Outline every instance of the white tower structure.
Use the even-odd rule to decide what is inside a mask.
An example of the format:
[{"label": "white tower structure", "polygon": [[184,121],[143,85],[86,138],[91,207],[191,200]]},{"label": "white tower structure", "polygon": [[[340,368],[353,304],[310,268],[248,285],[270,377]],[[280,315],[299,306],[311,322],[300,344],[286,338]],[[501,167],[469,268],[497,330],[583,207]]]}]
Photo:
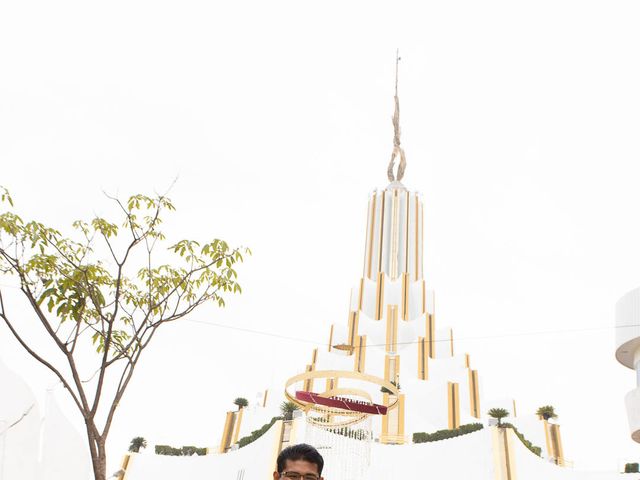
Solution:
[{"label": "white tower structure", "polygon": [[616,358],[620,363],[636,372],[636,387],[627,393],[625,400],[631,437],[635,441],[640,443],[640,288],[636,288],[619,299],[615,308],[616,330]]}]

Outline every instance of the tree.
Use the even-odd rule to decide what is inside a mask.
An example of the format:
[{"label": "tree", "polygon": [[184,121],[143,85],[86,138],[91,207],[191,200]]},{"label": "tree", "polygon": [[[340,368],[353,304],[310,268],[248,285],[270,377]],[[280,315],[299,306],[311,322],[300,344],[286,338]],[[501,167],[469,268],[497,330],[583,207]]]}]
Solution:
[{"label": "tree", "polygon": [[553,419],[557,418],[557,414],[556,414],[553,406],[549,405],[544,405],[546,406],[539,407],[537,411],[536,410],[536,415],[543,418],[545,420]]},{"label": "tree", "polygon": [[129,449],[130,452],[134,452],[138,453],[141,447],[142,448],[146,448],[147,446],[147,440],[142,437],[134,437],[131,441]]},{"label": "tree", "polygon": [[248,404],[249,404],[247,399],[242,397],[239,397],[235,399],[233,403],[238,407],[238,410],[248,406]]},{"label": "tree", "polygon": [[[185,317],[204,304],[212,302],[223,308],[226,294],[241,292],[234,267],[248,250],[233,248],[219,238],[202,244],[188,239],[169,244],[160,228],[165,212],[174,210],[173,203],[164,196],[134,195],[125,202],[111,198],[119,214],[113,221],[100,217],[72,223],[74,234],[68,238],[56,229],[34,220],[24,220],[13,211],[13,202],[7,189],[0,186],[0,203],[8,209],[0,214],[0,274],[13,279],[17,299],[24,299],[32,317],[16,313],[4,287],[0,286],[0,317],[25,351],[53,373],[69,394],[84,422],[95,479],[105,480],[107,454],[105,446],[118,406],[142,356],[160,327]],[[40,343],[37,348],[26,336],[26,321],[38,324],[50,345]]]},{"label": "tree", "polygon": [[299,409],[298,405],[291,401],[285,401],[281,403],[280,407],[280,411],[285,420],[292,420],[294,411],[299,410]]},{"label": "tree", "polygon": [[506,409],[502,408],[493,408],[488,411],[489,416],[498,420],[498,426],[501,427],[502,425],[501,420],[509,416],[509,412]]}]

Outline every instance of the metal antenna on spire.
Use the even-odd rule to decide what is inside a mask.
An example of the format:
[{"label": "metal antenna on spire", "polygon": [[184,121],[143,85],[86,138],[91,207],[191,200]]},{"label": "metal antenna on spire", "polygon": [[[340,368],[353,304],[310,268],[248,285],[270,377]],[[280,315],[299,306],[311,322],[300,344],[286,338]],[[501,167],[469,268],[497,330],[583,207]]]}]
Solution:
[{"label": "metal antenna on spire", "polygon": [[[395,105],[394,114],[392,118],[392,122],[394,127],[394,146],[387,172],[388,178],[391,182],[400,181],[403,177],[406,164],[405,154],[400,145],[400,130],[399,117],[400,113],[398,93],[398,78],[399,62],[401,58],[399,55],[399,50],[396,51],[395,91],[394,99]],[[396,157],[400,157],[397,173],[394,174],[394,165]]]}]

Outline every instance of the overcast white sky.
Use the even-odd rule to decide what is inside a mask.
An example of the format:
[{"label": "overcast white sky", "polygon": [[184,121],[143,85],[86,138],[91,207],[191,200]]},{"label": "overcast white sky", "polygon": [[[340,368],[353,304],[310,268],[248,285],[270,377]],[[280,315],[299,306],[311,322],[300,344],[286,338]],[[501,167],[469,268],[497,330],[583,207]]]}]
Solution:
[{"label": "overcast white sky", "polygon": [[[629,439],[623,397],[635,385],[634,374],[615,362],[613,305],[619,297],[640,284],[640,224],[638,220],[640,159],[640,3],[633,1],[258,2],[65,1],[0,3],[0,183],[10,188],[20,212],[57,226],[110,210],[102,190],[123,195],[164,189],[179,175],[171,196],[178,208],[168,225],[173,239],[219,237],[251,247],[254,254],[240,272],[245,292],[224,310],[203,310],[192,318],[325,342],[330,323],[346,321],[350,287],[360,276],[368,192],[386,185],[385,169],[392,147],[393,71],[396,46],[402,54],[400,87],[402,139],[409,160],[404,185],[424,193],[426,212],[426,277],[437,295],[438,323],[452,325],[460,351],[468,351],[480,372],[485,397],[515,396],[521,414],[551,402],[560,414],[566,454],[580,468],[615,468],[621,459],[640,458],[640,448]],[[252,397],[271,378],[291,374],[306,363],[311,346],[183,321],[160,334],[123,401],[111,439],[111,462],[117,462],[132,436],[144,435],[151,443],[217,445],[225,413],[236,396]],[[38,391],[52,383],[44,371],[22,353],[1,328],[0,356]]]}]

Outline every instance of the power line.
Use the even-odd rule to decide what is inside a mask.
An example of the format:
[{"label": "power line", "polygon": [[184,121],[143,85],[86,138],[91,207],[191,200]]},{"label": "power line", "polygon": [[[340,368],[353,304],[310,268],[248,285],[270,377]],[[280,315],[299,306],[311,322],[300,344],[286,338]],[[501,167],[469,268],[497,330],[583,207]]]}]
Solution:
[{"label": "power line", "polygon": [[[574,333],[581,333],[608,330],[622,328],[629,328],[640,327],[640,324],[632,324],[618,326],[596,327],[569,329],[546,330],[527,332],[520,332],[500,334],[466,337],[454,338],[455,341],[483,340],[514,337],[522,337],[544,335]],[[222,324],[199,320],[186,319],[186,321],[197,323],[214,327],[271,337],[319,346],[324,346],[327,342],[321,342],[259,330]],[[404,345],[419,344],[418,340],[408,342],[396,342],[396,345]],[[435,343],[440,342],[450,342],[451,338],[431,340]],[[364,348],[371,347],[387,346],[386,344],[367,344]]]}]

